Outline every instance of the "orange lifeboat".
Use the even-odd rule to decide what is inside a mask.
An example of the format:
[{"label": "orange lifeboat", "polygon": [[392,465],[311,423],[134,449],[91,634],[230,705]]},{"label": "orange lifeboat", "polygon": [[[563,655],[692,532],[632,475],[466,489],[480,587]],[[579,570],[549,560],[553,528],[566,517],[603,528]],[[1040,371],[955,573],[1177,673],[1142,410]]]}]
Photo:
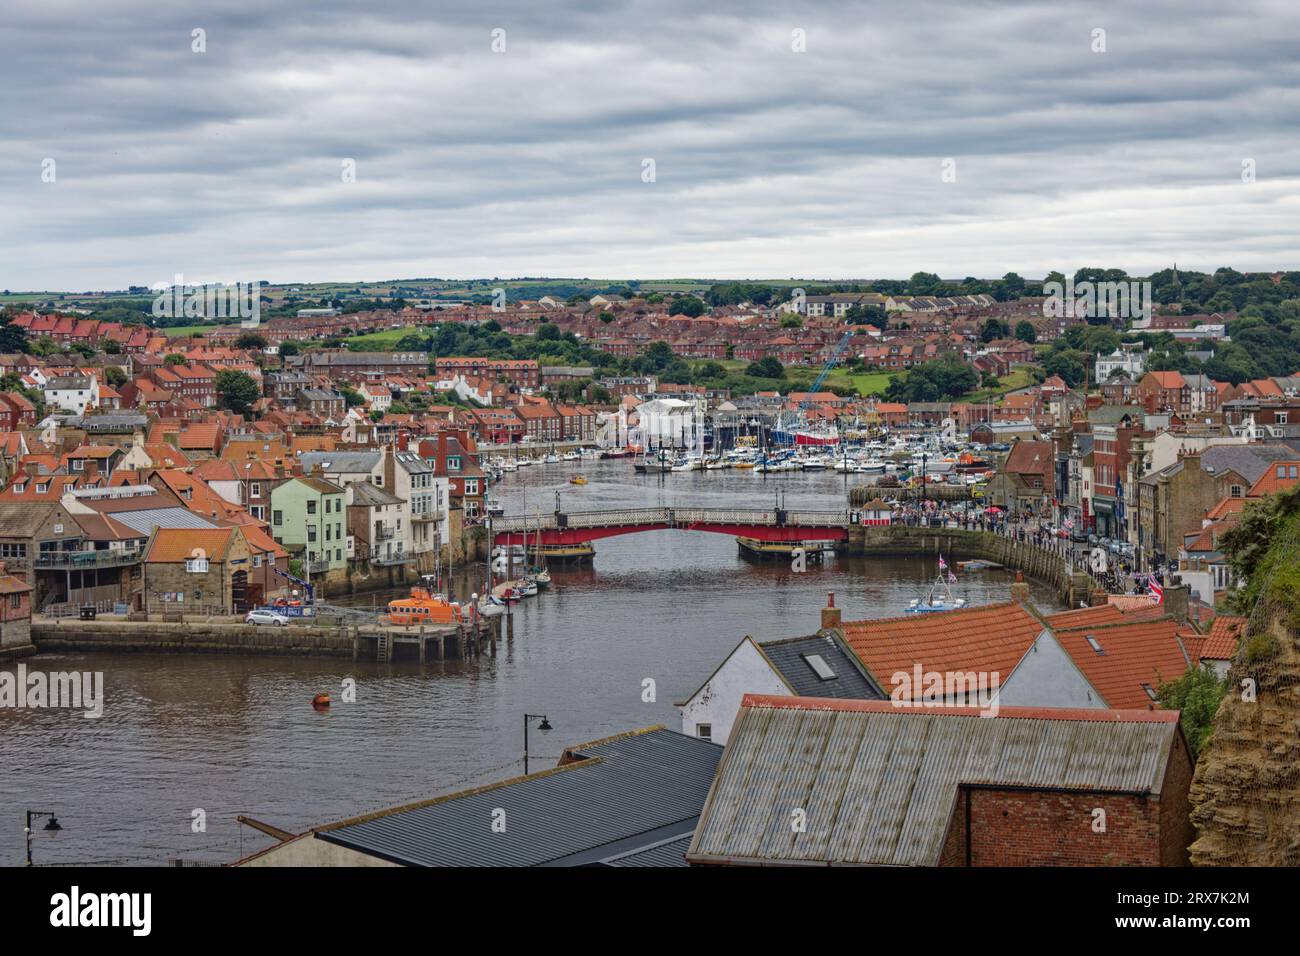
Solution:
[{"label": "orange lifeboat", "polygon": [[312,706],[318,710],[327,709],[331,706],[331,696],[327,693],[322,692],[317,694],[313,697]]},{"label": "orange lifeboat", "polygon": [[412,588],[409,598],[394,600],[388,603],[387,611],[388,623],[398,626],[409,626],[451,624],[456,624],[462,621],[462,612],[458,606],[437,595],[433,595],[426,588]]}]

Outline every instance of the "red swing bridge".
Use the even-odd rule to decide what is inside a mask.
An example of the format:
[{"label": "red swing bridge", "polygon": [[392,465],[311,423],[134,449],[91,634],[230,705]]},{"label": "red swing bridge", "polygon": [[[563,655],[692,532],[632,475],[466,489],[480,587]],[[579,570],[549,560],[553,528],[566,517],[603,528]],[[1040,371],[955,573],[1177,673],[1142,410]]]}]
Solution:
[{"label": "red swing bridge", "polygon": [[699,531],[749,538],[771,543],[794,543],[808,541],[847,541],[850,522],[849,511],[757,510],[690,508],[650,508],[578,512],[574,513],[556,512],[542,515],[494,518],[491,523],[492,545],[537,545],[547,548],[581,545],[604,538],[657,530]]}]

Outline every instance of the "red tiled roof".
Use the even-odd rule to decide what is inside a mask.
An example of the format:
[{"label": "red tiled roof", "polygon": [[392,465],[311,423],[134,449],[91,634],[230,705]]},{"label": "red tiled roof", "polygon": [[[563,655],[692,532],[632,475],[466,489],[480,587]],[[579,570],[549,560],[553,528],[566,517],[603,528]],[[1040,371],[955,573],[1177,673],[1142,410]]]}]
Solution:
[{"label": "red tiled roof", "polygon": [[1235,654],[1239,638],[1247,619],[1239,616],[1220,615],[1215,617],[1208,635],[1201,650],[1200,659],[1211,660],[1231,660]]},{"label": "red tiled roof", "polygon": [[[1189,657],[1178,637],[1178,624],[1171,619],[1163,618],[1157,621],[1125,623],[1054,630],[1056,638],[1109,707],[1122,709],[1160,706],[1145,692],[1144,684],[1156,690],[1163,684],[1181,678],[1190,665]],[[1092,647],[1088,640],[1090,636],[1097,642],[1100,652]]]},{"label": "red tiled roof", "polygon": [[146,558],[146,563],[177,563],[195,556],[194,552],[199,549],[207,558],[218,561],[225,557],[233,536],[239,532],[233,528],[195,529],[167,529],[159,528],[150,545]]},{"label": "red tiled roof", "polygon": [[[927,671],[996,671],[1004,678],[1010,674],[1045,626],[1020,603],[1011,602],[944,612],[931,612],[901,617],[843,623],[845,640],[882,687],[888,689],[891,685],[891,676],[900,671],[909,673],[918,662]],[[924,694],[924,688],[916,687],[915,694]]]},{"label": "red tiled roof", "polygon": [[1121,609],[1111,604],[1095,606],[1064,611],[1047,616],[1047,620],[1052,629],[1088,626],[1094,626],[1102,624],[1116,623],[1125,619]]}]

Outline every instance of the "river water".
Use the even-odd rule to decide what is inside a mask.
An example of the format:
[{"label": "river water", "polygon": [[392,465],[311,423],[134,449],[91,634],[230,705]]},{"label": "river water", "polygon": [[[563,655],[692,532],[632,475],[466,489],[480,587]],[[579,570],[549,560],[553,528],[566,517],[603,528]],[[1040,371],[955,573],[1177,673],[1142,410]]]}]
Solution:
[{"label": "river water", "polygon": [[[849,620],[897,615],[934,578],[935,567],[919,559],[827,559],[797,574],[785,563],[752,563],[740,557],[733,537],[663,530],[598,541],[594,567],[552,570],[553,589],[518,606],[513,641],[501,643],[496,659],[379,665],[340,660],[192,655],[41,654],[23,661],[29,670],[103,672],[106,702],[99,720],[68,710],[0,709],[0,865],[22,863],[24,809],[55,811],[64,829],[55,835],[36,829],[32,853],[37,864],[227,862],[272,842],[234,820],[241,813],[291,831],[522,773],[523,714],[546,714],[555,730],[546,736],[530,733],[532,771],[552,765],[563,747],[655,723],[681,726],[674,702],[689,696],[744,635],[769,639],[813,633],[829,590]],[[553,511],[557,489],[566,512],[605,507],[770,507],[782,491],[786,508],[843,509],[846,501],[846,478],[833,472],[764,475],[731,471],[639,476],[624,460],[530,466],[508,476],[494,492],[511,514]],[[1010,578],[1003,572],[961,574],[953,592],[973,605],[1008,599]],[[356,679],[357,700],[318,714],[309,704],[314,692],[330,690],[338,702],[345,677]],[[461,570],[456,585],[461,597],[480,588],[483,567]],[[1032,582],[1033,600],[1046,611],[1061,606],[1050,588]],[[591,482],[581,488],[566,481],[580,466]],[[655,701],[642,701],[645,679],[654,680]],[[359,606],[387,600],[384,594],[354,598]]]}]

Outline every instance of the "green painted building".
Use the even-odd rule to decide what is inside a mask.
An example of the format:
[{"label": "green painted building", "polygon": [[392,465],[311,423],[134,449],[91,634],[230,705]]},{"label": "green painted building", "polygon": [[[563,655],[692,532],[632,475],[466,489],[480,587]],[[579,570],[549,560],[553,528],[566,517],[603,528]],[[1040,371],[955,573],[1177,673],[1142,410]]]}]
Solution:
[{"label": "green painted building", "polygon": [[320,478],[304,477],[287,480],[276,487],[271,494],[271,533],[276,540],[296,557],[304,561],[303,571],[315,574],[346,569],[348,561],[346,494],[344,489]]}]

